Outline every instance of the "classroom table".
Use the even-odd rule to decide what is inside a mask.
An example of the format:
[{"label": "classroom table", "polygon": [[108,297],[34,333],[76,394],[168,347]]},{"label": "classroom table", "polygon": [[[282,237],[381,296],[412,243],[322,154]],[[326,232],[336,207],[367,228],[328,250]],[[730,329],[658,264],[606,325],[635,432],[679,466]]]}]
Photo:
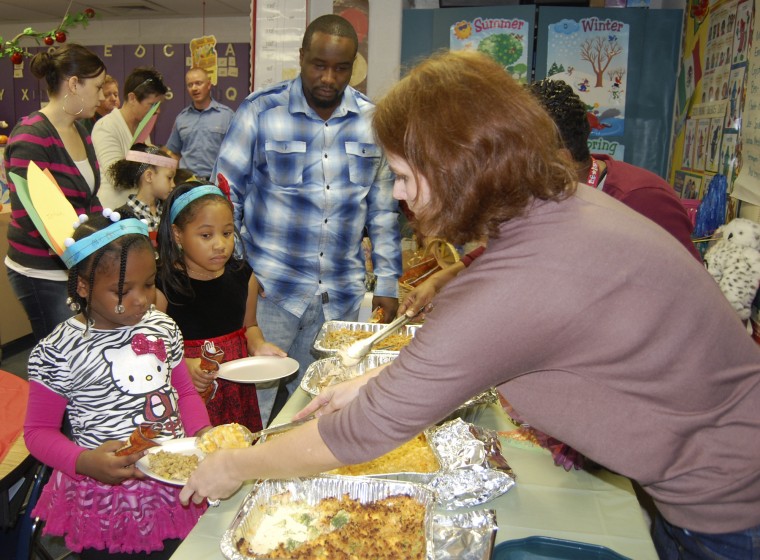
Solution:
[{"label": "classroom table", "polygon": [[[648,527],[629,480],[603,469],[592,472],[580,471],[567,472],[555,465],[548,451],[537,448],[518,447],[503,441],[503,453],[516,475],[516,485],[505,494],[479,507],[495,510],[498,527],[495,543],[532,536],[545,536],[602,545],[634,560],[656,560],[657,556],[649,534]],[[220,539],[233,520],[244,499],[251,492],[251,484],[246,484],[239,491],[216,508],[210,508],[171,558],[179,560],[212,560],[224,558],[220,549]],[[465,420],[500,431],[507,431],[515,428],[499,404],[480,406],[463,416]],[[271,425],[276,425],[286,422],[310,400],[311,396],[299,387]]]}]

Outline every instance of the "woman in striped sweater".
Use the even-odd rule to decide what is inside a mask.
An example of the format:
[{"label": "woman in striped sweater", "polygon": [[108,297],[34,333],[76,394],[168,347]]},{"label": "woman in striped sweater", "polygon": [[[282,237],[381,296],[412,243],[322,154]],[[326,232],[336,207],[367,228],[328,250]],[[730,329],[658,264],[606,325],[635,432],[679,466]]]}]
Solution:
[{"label": "woman in striped sweater", "polygon": [[49,103],[42,109],[22,118],[12,131],[4,155],[4,164],[9,179],[12,214],[8,232],[9,251],[5,261],[10,283],[28,315],[35,337],[39,340],[51,332],[55,326],[73,314],[66,304],[66,269],[62,262],[49,248],[37,231],[18,197],[11,173],[26,179],[28,165],[32,160],[43,170],[48,169],[79,215],[102,210],[97,194],[100,182],[100,174],[91,138],[80,120],[91,118],[103,97],[102,88],[106,74],[105,66],[98,56],[80,45],[69,44],[50,52],[40,52],[32,58],[29,67],[34,76],[46,80]]}]

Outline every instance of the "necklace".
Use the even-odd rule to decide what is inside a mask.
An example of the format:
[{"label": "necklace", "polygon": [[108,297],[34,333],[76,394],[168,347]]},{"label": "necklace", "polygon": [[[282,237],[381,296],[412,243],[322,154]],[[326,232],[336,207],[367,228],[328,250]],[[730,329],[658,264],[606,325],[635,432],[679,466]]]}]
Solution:
[{"label": "necklace", "polygon": [[[214,279],[218,278],[224,274],[224,268],[218,271],[213,272],[209,272],[197,270],[192,269],[186,265],[186,269],[189,277],[196,279]],[[194,278],[194,276],[199,276],[202,278]]]}]

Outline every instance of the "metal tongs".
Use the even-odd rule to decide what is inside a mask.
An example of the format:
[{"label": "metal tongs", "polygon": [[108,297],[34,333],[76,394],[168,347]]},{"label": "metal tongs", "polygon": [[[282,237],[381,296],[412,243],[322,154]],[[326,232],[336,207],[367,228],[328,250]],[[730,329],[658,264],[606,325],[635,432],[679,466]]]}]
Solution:
[{"label": "metal tongs", "polygon": [[371,350],[372,346],[390,335],[395,331],[404,326],[419,314],[425,308],[423,308],[410,315],[406,314],[400,316],[370,337],[356,341],[346,348],[339,350],[338,355],[343,366],[350,367],[359,363]]},{"label": "metal tongs", "polygon": [[275,434],[287,431],[316,418],[315,414],[313,413],[298,420],[282,424],[255,432],[252,435],[254,441],[258,440],[261,436]]}]

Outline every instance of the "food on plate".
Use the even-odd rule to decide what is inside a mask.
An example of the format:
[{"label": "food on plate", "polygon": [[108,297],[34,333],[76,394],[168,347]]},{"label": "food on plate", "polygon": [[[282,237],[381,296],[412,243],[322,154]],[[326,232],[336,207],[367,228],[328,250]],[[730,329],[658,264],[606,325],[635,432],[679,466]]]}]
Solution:
[{"label": "food on plate", "polygon": [[185,454],[162,451],[148,454],[149,469],[155,474],[165,479],[181,481],[186,481],[192,472],[197,468],[199,461],[199,457],[194,454]]},{"label": "food on plate", "polygon": [[413,498],[405,495],[393,496],[369,503],[363,504],[345,495],[340,498],[325,498],[315,505],[292,500],[288,493],[274,496],[269,502],[251,510],[244,530],[237,541],[238,550],[244,555],[264,555],[268,558],[285,558],[293,560],[314,560],[326,558],[370,558],[378,560],[425,559],[426,545],[424,528],[425,506]]},{"label": "food on plate", "polygon": [[157,437],[161,433],[148,424],[143,424],[136,428],[130,435],[127,443],[116,451],[114,455],[121,456],[128,455],[134,453],[139,452],[158,445],[152,439]]},{"label": "food on plate", "polygon": [[[326,333],[322,343],[325,349],[338,349],[346,347],[359,340],[367,338],[373,335],[374,333],[362,330],[353,330],[345,328],[331,330]],[[373,350],[398,351],[409,343],[413,338],[411,334],[406,334],[396,333],[389,336],[373,345]]]},{"label": "food on plate", "polygon": [[404,472],[429,473],[438,471],[440,467],[439,463],[424,435],[420,434],[413,439],[384,455],[365,463],[345,466],[329,471],[328,474],[355,476]]},{"label": "food on plate", "polygon": [[220,449],[235,449],[249,447],[253,442],[253,434],[245,426],[235,423],[230,423],[217,426],[212,428],[197,439],[196,445],[203,453],[210,453]]}]

